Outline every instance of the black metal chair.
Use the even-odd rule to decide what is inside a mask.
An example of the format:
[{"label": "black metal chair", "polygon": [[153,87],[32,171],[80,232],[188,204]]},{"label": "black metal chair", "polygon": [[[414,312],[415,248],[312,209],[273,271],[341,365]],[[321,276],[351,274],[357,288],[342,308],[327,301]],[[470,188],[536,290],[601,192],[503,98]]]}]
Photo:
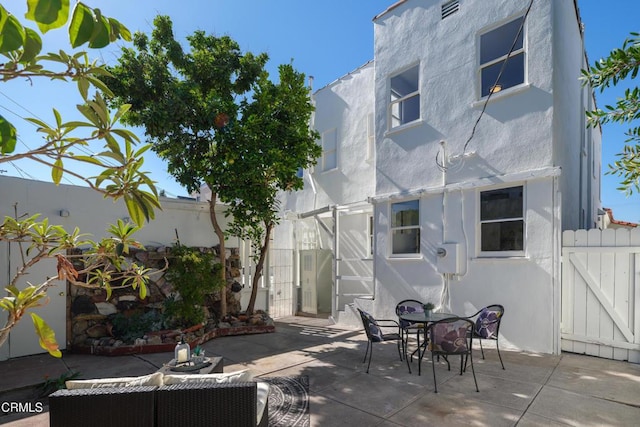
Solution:
[{"label": "black metal chair", "polygon": [[479,340],[483,361],[485,357],[482,344],[482,340],[495,340],[497,351],[503,371],[505,368],[501,356],[499,348],[499,332],[501,321],[504,315],[504,306],[497,304],[493,304],[483,308],[469,317],[475,324],[473,330],[473,337]]},{"label": "black metal chair", "polygon": [[467,360],[471,358],[471,365],[476,391],[479,391],[473,365],[472,347],[474,322],[466,318],[452,317],[431,323],[427,327],[427,334],[429,338],[428,349],[431,353],[435,392],[437,393],[437,385],[435,367],[435,356],[443,356],[447,362],[449,371],[450,367],[448,356],[460,355],[460,376],[466,371]]},{"label": "black metal chair", "polygon": [[[383,333],[381,328],[398,328],[399,326],[397,321],[389,319],[375,319],[368,313],[358,308],[368,341],[364,359],[362,363],[366,361],[368,356],[369,360],[366,371],[368,374],[371,361],[373,344],[377,342],[396,341],[398,348],[398,352],[400,356],[400,360],[402,360],[401,346],[402,336],[398,333]],[[408,361],[407,360],[407,365],[411,374],[411,370]]]},{"label": "black metal chair", "polygon": [[[416,337],[419,343],[419,334],[424,331],[423,323],[413,323],[405,320],[399,319],[399,333],[402,339],[402,353],[406,358],[407,350],[407,346],[410,332],[416,331]],[[399,315],[417,312],[424,312],[423,303],[420,301],[413,299],[405,299],[397,304],[395,309],[396,315],[401,316]]]}]

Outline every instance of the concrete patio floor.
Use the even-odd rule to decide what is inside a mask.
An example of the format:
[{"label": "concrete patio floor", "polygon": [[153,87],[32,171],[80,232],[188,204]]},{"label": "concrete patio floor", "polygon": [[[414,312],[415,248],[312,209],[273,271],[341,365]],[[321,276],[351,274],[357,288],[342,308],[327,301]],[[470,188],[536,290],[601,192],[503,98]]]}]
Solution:
[{"label": "concrete patio floor", "polygon": [[[309,375],[311,426],[514,426],[635,426],[640,424],[640,365],[566,353],[557,356],[509,351],[502,352],[506,370],[502,370],[495,350],[485,350],[486,360],[481,359],[479,351],[475,353],[474,365],[480,392],[476,392],[470,370],[461,376],[456,372],[457,362],[449,372],[444,362],[435,362],[439,393],[434,393],[431,360],[424,359],[422,366],[422,375],[418,377],[415,359],[410,374],[405,363],[399,361],[395,343],[375,344],[369,375],[362,361],[366,346],[364,331],[340,329],[325,319],[292,317],[277,320],[275,333],[217,338],[203,345],[208,353],[224,356],[225,372],[249,368],[258,376]],[[45,377],[56,378],[68,370],[80,372],[82,378],[99,378],[113,376],[136,376],[154,372],[172,357],[172,353],[111,357],[65,354],[61,360],[45,355],[31,356],[0,362],[0,402],[25,401],[35,384],[42,383]],[[43,413],[30,415],[0,413],[0,423],[9,426],[49,426],[46,406]]]}]

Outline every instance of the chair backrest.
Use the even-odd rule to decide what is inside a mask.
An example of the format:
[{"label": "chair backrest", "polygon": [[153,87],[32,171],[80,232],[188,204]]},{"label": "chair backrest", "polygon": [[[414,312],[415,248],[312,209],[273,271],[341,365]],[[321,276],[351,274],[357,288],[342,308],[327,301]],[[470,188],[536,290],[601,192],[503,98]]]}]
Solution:
[{"label": "chair backrest", "polygon": [[499,329],[501,320],[504,314],[504,306],[497,304],[493,304],[481,309],[475,322],[474,332],[477,337],[484,339],[498,339]]},{"label": "chair backrest", "polygon": [[429,344],[429,348],[432,352],[440,354],[462,354],[471,353],[472,345],[474,323],[470,320],[466,318],[452,317],[428,324],[427,331],[430,340]]},{"label": "chair backrest", "polygon": [[[413,299],[405,299],[397,304],[395,309],[396,315],[401,316],[399,315],[417,312],[424,312],[423,303],[420,301]],[[412,323],[407,321],[400,319],[400,327],[404,328],[410,325]]]},{"label": "chair backrest", "polygon": [[382,332],[375,319],[368,313],[358,308],[361,318],[368,340],[374,342],[380,342],[384,340]]}]

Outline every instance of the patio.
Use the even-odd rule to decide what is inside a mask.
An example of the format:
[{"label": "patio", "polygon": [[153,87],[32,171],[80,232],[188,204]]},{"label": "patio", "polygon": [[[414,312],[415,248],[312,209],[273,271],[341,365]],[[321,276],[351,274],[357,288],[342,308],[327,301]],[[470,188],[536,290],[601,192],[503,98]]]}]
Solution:
[{"label": "patio", "polygon": [[[366,365],[361,364],[367,342],[363,330],[347,330],[338,328],[325,319],[290,317],[276,320],[276,333],[217,338],[203,345],[208,354],[219,354],[225,358],[225,372],[246,368],[253,370],[257,376],[309,375],[311,426],[421,426],[426,425],[449,426],[465,425],[484,426],[535,426],[539,425],[612,426],[635,425],[640,417],[640,365],[566,353],[556,356],[506,351],[502,352],[506,370],[501,369],[497,356],[490,343],[485,347],[486,361],[476,351],[474,360],[480,393],[475,392],[471,372],[458,376],[455,361],[449,373],[444,362],[436,365],[439,394],[434,393],[430,361],[425,357],[422,376],[418,376],[416,361],[412,367],[414,374],[409,374],[405,363],[398,360],[395,343],[376,344],[369,374],[365,373]],[[45,355],[32,356],[0,362],[0,402],[25,401],[33,386],[43,381],[45,377],[56,378],[68,370],[80,372],[82,378],[143,375],[154,372],[173,356],[169,352],[115,357],[65,354],[61,360]],[[1,413],[0,423],[9,426],[48,426],[48,413],[42,413],[27,417]]]}]

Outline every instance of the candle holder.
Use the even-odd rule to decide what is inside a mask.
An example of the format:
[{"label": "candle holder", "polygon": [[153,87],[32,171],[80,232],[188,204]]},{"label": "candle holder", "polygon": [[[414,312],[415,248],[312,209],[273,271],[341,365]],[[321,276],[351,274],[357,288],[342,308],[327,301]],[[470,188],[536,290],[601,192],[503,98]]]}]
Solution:
[{"label": "candle holder", "polygon": [[182,334],[180,343],[177,344],[174,351],[174,356],[176,364],[187,363],[191,360],[191,355],[190,348],[189,344],[186,343]]}]

